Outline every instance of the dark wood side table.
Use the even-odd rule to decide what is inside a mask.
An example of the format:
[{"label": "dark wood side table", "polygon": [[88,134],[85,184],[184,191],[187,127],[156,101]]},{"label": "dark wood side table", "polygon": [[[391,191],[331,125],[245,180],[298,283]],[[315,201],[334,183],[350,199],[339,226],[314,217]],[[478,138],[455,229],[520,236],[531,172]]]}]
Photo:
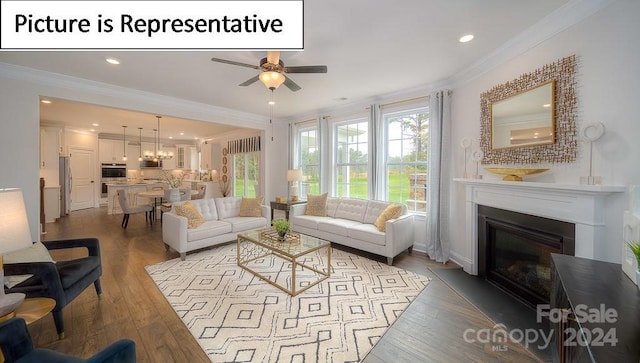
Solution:
[{"label": "dark wood side table", "polygon": [[[599,261],[565,255],[552,254],[552,279],[551,308],[568,313],[567,319],[558,318],[551,322],[551,327],[555,339],[554,362],[622,362],[637,363],[640,358],[640,293],[637,287],[622,270],[620,264]],[[615,311],[615,317],[608,316]]]},{"label": "dark wood side table", "polygon": [[285,203],[275,202],[277,201],[272,201],[270,202],[271,212],[271,221],[273,221],[274,217],[274,210],[281,210],[285,212],[285,217],[288,221],[289,217],[289,213],[291,205],[302,204],[306,204],[306,201],[294,201],[296,202],[289,201]]}]

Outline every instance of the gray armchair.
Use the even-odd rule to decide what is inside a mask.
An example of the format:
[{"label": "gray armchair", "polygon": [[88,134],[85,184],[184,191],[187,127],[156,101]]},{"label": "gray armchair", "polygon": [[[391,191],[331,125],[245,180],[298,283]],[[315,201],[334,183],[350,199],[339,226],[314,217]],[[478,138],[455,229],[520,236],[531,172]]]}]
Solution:
[{"label": "gray armchair", "polygon": [[99,242],[97,238],[85,238],[83,239],[75,239],[55,241],[44,241],[43,243],[48,250],[82,247],[87,249],[87,256],[72,260],[52,262],[8,263],[3,266],[5,276],[31,274],[30,278],[10,288],[5,288],[6,293],[24,293],[27,298],[34,297],[47,297],[52,298],[56,301],[56,305],[52,312],[58,335],[60,339],[64,339],[64,323],[62,309],[79,295],[89,286],[93,283],[98,297],[102,292],[100,278],[102,271]]},{"label": "gray armchair", "polygon": [[61,363],[65,362],[74,363],[134,363],[136,360],[135,343],[131,340],[122,338],[86,360],[60,353],[49,349],[35,348],[24,320],[20,318],[13,318],[0,323],[0,344],[4,358],[4,363],[11,363],[15,362],[24,363]]}]

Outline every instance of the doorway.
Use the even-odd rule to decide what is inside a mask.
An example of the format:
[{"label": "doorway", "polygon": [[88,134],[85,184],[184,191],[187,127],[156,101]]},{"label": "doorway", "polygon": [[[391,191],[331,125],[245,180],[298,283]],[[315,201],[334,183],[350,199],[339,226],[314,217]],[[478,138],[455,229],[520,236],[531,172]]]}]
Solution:
[{"label": "doorway", "polygon": [[71,187],[69,191],[70,201],[70,210],[72,211],[90,208],[94,208],[95,198],[95,150],[75,147],[69,147],[70,157],[70,178],[69,183]]}]

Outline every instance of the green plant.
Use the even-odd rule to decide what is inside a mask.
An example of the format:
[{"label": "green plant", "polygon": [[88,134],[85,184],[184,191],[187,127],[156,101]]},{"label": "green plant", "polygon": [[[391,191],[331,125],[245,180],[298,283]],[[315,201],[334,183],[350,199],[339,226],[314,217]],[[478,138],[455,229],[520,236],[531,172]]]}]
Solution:
[{"label": "green plant", "polygon": [[287,233],[288,232],[290,228],[290,224],[288,220],[284,219],[277,219],[272,222],[272,226],[275,228],[279,235],[283,235]]},{"label": "green plant", "polygon": [[630,241],[632,242],[627,242],[627,244],[635,256],[637,261],[637,267],[639,271],[640,269],[640,242],[636,241]]}]

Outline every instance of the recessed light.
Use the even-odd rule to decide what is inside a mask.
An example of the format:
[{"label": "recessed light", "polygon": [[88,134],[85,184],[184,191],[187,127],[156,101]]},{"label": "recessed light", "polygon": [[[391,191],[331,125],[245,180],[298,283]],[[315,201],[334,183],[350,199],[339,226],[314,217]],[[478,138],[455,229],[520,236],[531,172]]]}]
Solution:
[{"label": "recessed light", "polygon": [[543,107],[547,108],[551,106],[551,104],[544,104]]},{"label": "recessed light", "polygon": [[275,101],[269,101],[268,104],[271,105],[275,105]]},{"label": "recessed light", "polygon": [[180,132],[180,136],[184,136],[184,132]]},{"label": "recessed light", "polygon": [[97,123],[92,123],[92,126],[97,127],[100,125]]},{"label": "recessed light", "polygon": [[91,132],[95,132],[95,129],[90,129]]},{"label": "recessed light", "polygon": [[169,139],[173,139],[173,136],[169,136]]},{"label": "recessed light", "polygon": [[121,63],[119,59],[110,57],[105,59],[106,62],[113,65],[119,65]]},{"label": "recessed light", "polygon": [[42,102],[40,103],[47,104],[51,104],[52,102],[52,101],[44,99],[40,101]]},{"label": "recessed light", "polygon": [[471,41],[473,38],[474,40],[474,35],[470,34],[465,34],[459,38],[459,42],[464,43]]}]

